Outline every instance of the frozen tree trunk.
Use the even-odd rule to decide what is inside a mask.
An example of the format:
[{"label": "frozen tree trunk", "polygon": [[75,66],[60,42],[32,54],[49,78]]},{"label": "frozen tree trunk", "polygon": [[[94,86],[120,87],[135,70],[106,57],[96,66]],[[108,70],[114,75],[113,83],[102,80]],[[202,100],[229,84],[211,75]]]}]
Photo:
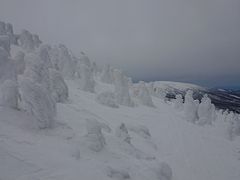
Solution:
[{"label": "frozen tree trunk", "polygon": [[49,71],[50,75],[51,87],[53,98],[54,98],[56,102],[66,102],[68,98],[68,88],[61,74],[61,73],[54,69],[50,68]]},{"label": "frozen tree trunk", "polygon": [[194,123],[198,120],[197,113],[197,106],[195,102],[194,101],[193,96],[192,98],[193,92],[190,90],[188,90],[185,96],[184,108],[185,116],[186,120]]},{"label": "frozen tree trunk", "polygon": [[137,96],[141,103],[146,106],[153,107],[154,107],[154,105],[150,94],[148,90],[148,89],[143,81],[140,81],[139,86],[139,91],[138,96]]},{"label": "frozen tree trunk", "polygon": [[24,76],[21,76],[19,80],[20,90],[20,94],[23,107],[24,110],[31,114],[36,118],[38,127],[41,129],[54,127],[53,126],[55,117],[56,117],[56,106],[55,101],[54,101],[49,93],[41,84],[34,82],[30,79]]},{"label": "frozen tree trunk", "polygon": [[114,78],[115,94],[117,102],[118,103],[121,105],[130,106],[128,107],[133,107],[134,105],[131,99],[129,94],[128,79],[125,77],[121,71],[115,69],[114,72]]},{"label": "frozen tree trunk", "polygon": [[93,78],[93,74],[88,66],[84,64],[81,64],[80,67],[80,88],[81,90],[94,93],[95,91],[95,82]]},{"label": "frozen tree trunk", "polygon": [[0,86],[0,105],[2,106],[11,108],[16,109],[18,108],[18,95],[17,82],[12,80],[7,80],[2,84]]}]

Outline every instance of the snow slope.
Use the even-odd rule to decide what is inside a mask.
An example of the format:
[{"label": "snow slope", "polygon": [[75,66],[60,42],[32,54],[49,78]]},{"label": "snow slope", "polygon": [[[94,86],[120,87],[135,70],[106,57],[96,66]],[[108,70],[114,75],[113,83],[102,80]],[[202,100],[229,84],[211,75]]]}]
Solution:
[{"label": "snow slope", "polygon": [[181,91],[185,91],[189,89],[194,90],[204,90],[204,88],[200,86],[194,84],[188,83],[177,82],[169,81],[155,81],[154,83],[155,87],[157,87],[163,89],[175,89]]},{"label": "snow slope", "polygon": [[[153,180],[161,178],[159,171],[162,162],[167,162],[172,169],[173,175],[172,180],[239,180],[240,176],[240,138],[238,137],[232,141],[228,140],[226,136],[225,122],[220,119],[211,126],[198,126],[184,120],[182,112],[176,111],[170,102],[166,103],[161,99],[153,97],[153,101],[156,108],[152,108],[140,105],[134,108],[130,107],[122,106],[115,108],[104,106],[95,101],[96,94],[91,93],[79,90],[77,83],[73,80],[68,80],[67,84],[69,88],[69,100],[66,104],[57,103],[57,121],[53,129],[40,130],[33,126],[31,121],[35,118],[23,112],[0,107],[0,180],[51,180],[56,179],[60,180],[99,179],[97,180],[123,179],[144,180],[149,179]],[[86,132],[86,118],[93,118],[100,122],[104,123],[110,127],[112,131],[109,133],[103,132],[107,144],[101,152],[93,152],[86,148],[86,143],[84,139]],[[137,129],[143,125],[149,129],[151,136],[147,137],[137,131],[129,130],[132,145],[124,144],[120,139],[115,136],[115,130],[121,123],[125,123],[127,127]],[[104,91],[113,89],[112,85],[105,84],[98,81],[96,83],[96,91],[100,93]]]}]

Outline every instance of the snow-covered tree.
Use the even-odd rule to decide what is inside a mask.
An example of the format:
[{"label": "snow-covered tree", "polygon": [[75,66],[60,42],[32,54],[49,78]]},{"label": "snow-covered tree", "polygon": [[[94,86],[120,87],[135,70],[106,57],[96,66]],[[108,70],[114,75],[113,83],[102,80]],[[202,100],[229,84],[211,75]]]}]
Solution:
[{"label": "snow-covered tree", "polygon": [[13,35],[13,28],[12,24],[8,23],[6,23],[5,26],[6,34],[8,34],[11,35],[9,34]]},{"label": "snow-covered tree", "polygon": [[79,53],[81,54],[80,59],[79,59],[81,63],[87,65],[89,67],[91,67],[91,63],[88,57],[89,56],[85,56],[87,55],[83,52]]},{"label": "snow-covered tree", "polygon": [[195,101],[194,103],[193,95],[193,91],[189,90],[188,90],[185,96],[184,109],[185,116],[186,120],[194,123],[195,122],[198,120],[197,111],[197,106]]},{"label": "snow-covered tree", "polygon": [[113,73],[111,68],[110,65],[105,65],[102,71],[101,78],[101,80],[102,82],[110,84],[113,83]]},{"label": "snow-covered tree", "polygon": [[178,110],[182,110],[183,108],[183,98],[181,94],[177,94],[176,97],[176,99],[174,101],[174,108]]},{"label": "snow-covered tree", "polygon": [[0,47],[1,47],[7,51],[10,56],[10,40],[9,36],[5,35],[0,35]]},{"label": "snow-covered tree", "polygon": [[115,69],[113,73],[114,77],[115,94],[117,103],[119,103],[121,105],[130,106],[130,107],[134,106],[134,105],[130,97],[129,92],[128,81],[127,77],[124,76],[122,72],[116,69]]},{"label": "snow-covered tree", "polygon": [[5,35],[6,33],[6,26],[5,22],[0,21],[0,35]]},{"label": "snow-covered tree", "polygon": [[95,91],[95,82],[93,78],[93,74],[88,66],[84,64],[81,64],[80,67],[80,88],[81,90],[90,92],[94,93]]},{"label": "snow-covered tree", "polygon": [[232,139],[236,136],[239,136],[240,134],[240,115],[232,112],[232,110],[228,115],[227,113],[226,120],[228,124],[227,131],[228,131],[229,139],[233,140]]},{"label": "snow-covered tree", "polygon": [[107,92],[103,92],[97,95],[96,100],[97,102],[106,106],[114,108],[118,108],[119,106],[117,105],[114,93],[106,91]]},{"label": "snow-covered tree", "polygon": [[16,74],[14,66],[14,62],[10,59],[7,51],[1,47],[0,48],[0,85],[6,80],[16,80]]},{"label": "snow-covered tree", "polygon": [[54,47],[51,47],[48,51],[51,62],[51,65],[52,63],[54,69],[59,70],[60,70],[59,63],[59,50],[57,46],[52,46]]},{"label": "snow-covered tree", "polygon": [[205,94],[201,101],[200,105],[199,103],[198,111],[198,115],[199,119],[197,123],[200,125],[209,124],[210,124],[214,121],[216,117],[215,106],[211,103],[211,99]]},{"label": "snow-covered tree", "polygon": [[33,42],[36,48],[38,48],[42,42],[39,37],[39,36],[35,34],[31,36],[33,37]]},{"label": "snow-covered tree", "polygon": [[146,106],[153,107],[154,107],[154,105],[150,94],[148,90],[148,89],[143,81],[140,81],[139,84],[139,91],[137,96],[141,103],[142,104]]},{"label": "snow-covered tree", "polygon": [[20,44],[21,47],[28,52],[29,52],[33,51],[35,47],[34,48],[34,43],[32,34],[28,31],[27,30],[23,30],[19,36],[19,40]]},{"label": "snow-covered tree", "polygon": [[66,102],[68,98],[68,88],[60,72],[54,69],[50,68],[49,67],[49,71],[50,77],[51,87],[53,98],[54,98],[56,102]]},{"label": "snow-covered tree", "polygon": [[41,58],[41,61],[45,64],[43,65],[47,68],[51,68],[53,67],[50,57],[49,52],[51,48],[49,45],[43,44],[42,46],[41,44],[37,51],[37,55]]},{"label": "snow-covered tree", "polygon": [[92,119],[86,119],[86,123],[87,133],[85,137],[86,139],[86,143],[88,143],[87,147],[93,151],[97,152],[101,151],[104,147],[106,143],[105,139],[102,133],[102,129],[103,130],[107,132],[111,132],[111,130],[106,124],[102,123],[101,123],[95,119],[91,118]]},{"label": "snow-covered tree", "polygon": [[24,59],[25,55],[22,51],[18,51],[20,52],[17,52],[13,58],[15,65],[17,75],[18,74],[23,74],[25,69],[25,63]]},{"label": "snow-covered tree", "polygon": [[49,93],[45,88],[45,87],[29,78],[24,75],[22,75],[19,79],[19,85],[22,107],[25,110],[36,118],[38,127],[42,129],[44,128],[48,128],[53,127],[55,118],[56,116],[56,104],[55,102]]},{"label": "snow-covered tree", "polygon": [[65,78],[69,78],[71,79],[73,78],[75,73],[74,71],[75,69],[74,64],[72,60],[72,58],[66,46],[65,46],[61,44],[58,47],[57,56],[58,60],[57,58],[58,67],[60,71]]},{"label": "snow-covered tree", "polygon": [[2,106],[11,108],[16,109],[18,108],[18,95],[17,82],[12,80],[5,80],[0,86],[0,105]]},{"label": "snow-covered tree", "polygon": [[17,45],[17,39],[15,34],[14,36],[13,28],[12,24],[8,23],[7,22],[5,27],[6,29],[6,33],[9,37],[10,41],[10,45],[11,44]]},{"label": "snow-covered tree", "polygon": [[154,82],[148,82],[150,83],[146,84],[147,87],[149,92],[151,95],[155,95],[154,86]]},{"label": "snow-covered tree", "polygon": [[25,55],[25,61],[26,67],[24,73],[25,76],[30,78],[31,79],[35,82],[40,84],[46,88],[47,89],[51,95],[51,87],[49,75],[49,71],[47,67],[47,65],[44,61],[39,55],[38,53],[29,53]]},{"label": "snow-covered tree", "polygon": [[99,72],[99,69],[96,63],[97,62],[93,62],[91,65],[91,70],[95,76],[97,76]]},{"label": "snow-covered tree", "polygon": [[131,144],[131,138],[128,132],[128,130],[124,123],[120,123],[122,124],[120,126],[116,128],[116,136],[122,140],[123,141],[127,143]]}]

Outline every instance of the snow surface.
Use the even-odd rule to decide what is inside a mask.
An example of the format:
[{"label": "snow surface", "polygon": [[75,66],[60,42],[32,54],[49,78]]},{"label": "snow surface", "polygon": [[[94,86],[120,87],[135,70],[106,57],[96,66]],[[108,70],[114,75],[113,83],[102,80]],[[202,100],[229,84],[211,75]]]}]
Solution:
[{"label": "snow surface", "polygon": [[170,89],[168,88],[173,89],[171,88],[176,89],[183,91],[185,91],[189,89],[194,90],[194,89],[197,90],[201,89],[201,90],[205,89],[202,87],[194,84],[188,83],[177,82],[169,81],[155,81],[154,84],[155,87],[158,87],[162,89]]},{"label": "snow surface", "polygon": [[[200,126],[187,122],[184,118],[183,113],[175,110],[173,104],[164,102],[160,99],[152,97],[156,108],[147,107],[142,105],[134,108],[130,107],[122,106],[118,108],[113,108],[101,105],[95,101],[95,94],[78,90],[78,83],[73,80],[68,80],[67,84],[69,88],[69,102],[65,104],[57,103],[57,121],[55,127],[51,129],[40,130],[33,126],[32,121],[32,116],[20,111],[0,107],[0,180],[49,180],[56,179],[60,180],[99,179],[105,180],[112,179],[127,179],[144,180],[149,179],[153,180],[157,179],[161,179],[161,162],[165,162],[172,168],[172,180],[201,180],[205,179],[210,180],[239,180],[240,176],[240,140],[238,136],[234,141],[227,140],[225,132],[225,124],[224,120],[220,120],[213,126]],[[146,126],[149,130],[151,134],[148,139],[130,130],[128,132],[131,138],[131,145],[127,145],[115,135],[114,131],[107,133],[103,132],[106,144],[101,152],[94,152],[89,150],[84,144],[84,137],[87,133],[86,122],[88,118],[94,118],[99,122],[107,125],[113,130],[118,128],[124,122],[128,128]],[[98,81],[96,89],[104,91],[108,91],[112,88]]]}]

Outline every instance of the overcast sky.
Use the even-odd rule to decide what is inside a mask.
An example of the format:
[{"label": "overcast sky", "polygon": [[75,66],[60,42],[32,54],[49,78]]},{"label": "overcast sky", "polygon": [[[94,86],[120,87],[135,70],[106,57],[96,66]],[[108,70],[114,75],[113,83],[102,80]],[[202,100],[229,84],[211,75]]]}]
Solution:
[{"label": "overcast sky", "polygon": [[77,55],[82,51],[86,52],[90,58],[100,64],[108,63],[114,66],[122,68],[127,74],[137,80],[141,79],[146,80],[170,80],[192,82],[207,86],[236,85],[240,85],[240,0],[0,0],[0,19],[13,24],[14,28],[17,33],[22,29],[27,29],[34,33],[37,33],[44,42],[53,44],[58,43],[64,43]]}]

